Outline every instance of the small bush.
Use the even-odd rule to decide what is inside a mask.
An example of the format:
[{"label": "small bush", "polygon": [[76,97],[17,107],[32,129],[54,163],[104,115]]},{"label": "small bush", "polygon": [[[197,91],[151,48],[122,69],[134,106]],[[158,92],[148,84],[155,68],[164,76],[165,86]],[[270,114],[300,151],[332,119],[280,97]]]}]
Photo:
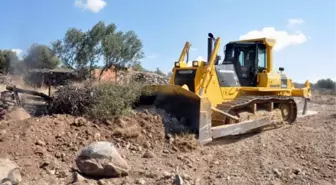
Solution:
[{"label": "small bush", "polygon": [[106,120],[107,119],[112,119],[122,115],[128,114],[132,107],[133,103],[137,101],[141,94],[141,89],[142,85],[138,83],[133,83],[122,85],[106,83],[107,84],[101,84],[95,87],[94,88],[94,103],[90,107],[88,113],[89,116],[94,119]]},{"label": "small bush", "polygon": [[326,89],[335,90],[336,88],[336,82],[332,80],[329,78],[327,79],[322,79],[318,80],[314,86],[316,87],[314,88]]},{"label": "small bush", "polygon": [[50,112],[60,114],[69,114],[77,116],[85,116],[94,119],[103,121],[112,119],[129,113],[133,105],[138,99],[140,97],[143,84],[134,82],[129,84],[121,85],[109,83],[105,83],[93,85],[89,83],[81,86],[70,85],[60,88],[55,94],[54,100],[50,108]]}]

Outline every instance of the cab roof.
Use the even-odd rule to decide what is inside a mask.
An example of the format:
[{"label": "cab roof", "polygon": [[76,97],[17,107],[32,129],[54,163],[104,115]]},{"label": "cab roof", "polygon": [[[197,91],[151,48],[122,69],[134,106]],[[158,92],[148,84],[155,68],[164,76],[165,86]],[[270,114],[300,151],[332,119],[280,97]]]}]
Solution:
[{"label": "cab roof", "polygon": [[264,38],[259,38],[249,39],[234,41],[228,42],[231,43],[235,43],[250,42],[261,42],[268,46],[272,47],[276,44],[276,40],[275,39],[263,37]]}]

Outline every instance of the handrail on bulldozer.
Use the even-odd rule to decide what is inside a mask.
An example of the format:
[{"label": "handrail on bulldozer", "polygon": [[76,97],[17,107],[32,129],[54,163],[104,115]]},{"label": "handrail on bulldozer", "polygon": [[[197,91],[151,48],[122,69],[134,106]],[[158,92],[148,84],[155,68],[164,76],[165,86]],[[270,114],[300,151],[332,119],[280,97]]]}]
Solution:
[{"label": "handrail on bulldozer", "polygon": [[206,86],[206,82],[208,82],[211,74],[212,69],[215,63],[216,58],[220,45],[221,38],[219,37],[217,37],[214,46],[215,44],[215,46],[211,54],[210,59],[208,62],[208,64],[206,66],[205,76],[203,81],[202,81],[199,93],[199,97],[200,96],[202,97],[204,90]]},{"label": "handrail on bulldozer", "polygon": [[178,61],[181,67],[181,64],[184,60],[186,54],[187,56],[190,46],[192,45],[188,42],[186,42],[180,56]]}]

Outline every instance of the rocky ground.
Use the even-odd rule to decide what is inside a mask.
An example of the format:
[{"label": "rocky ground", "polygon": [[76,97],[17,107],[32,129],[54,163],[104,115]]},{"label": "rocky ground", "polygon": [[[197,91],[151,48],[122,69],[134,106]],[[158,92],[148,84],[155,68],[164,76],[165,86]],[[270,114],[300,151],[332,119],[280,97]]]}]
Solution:
[{"label": "rocky ground", "polygon": [[[202,147],[197,145],[192,135],[166,138],[165,131],[169,130],[163,125],[168,122],[176,128],[178,121],[154,111],[140,111],[131,116],[105,123],[95,123],[80,117],[75,117],[68,115],[61,115],[38,117],[19,120],[7,119],[0,122],[0,178],[8,161],[2,159],[8,159],[18,165],[21,176],[12,171],[11,175],[16,177],[22,185],[67,184],[167,184],[196,184],[200,185],[247,184],[336,184],[336,178],[335,169],[336,165],[335,142],[336,123],[335,96],[324,95],[315,95],[310,105],[310,109],[318,112],[318,114],[298,119],[297,123],[257,134],[236,138],[215,140],[212,144]],[[76,163],[76,159],[83,148],[97,141],[108,141],[113,143],[129,169],[127,175],[119,178],[93,179],[82,174]],[[124,164],[120,164],[120,169],[122,172]],[[24,112],[12,115],[25,115]],[[9,183],[4,181],[3,184]]]},{"label": "rocky ground", "polygon": [[311,104],[311,109],[320,113],[309,117],[299,118],[297,124],[238,139],[214,141],[210,146],[196,147],[193,142],[186,142],[189,137],[171,139],[171,144],[167,143],[164,137],[163,126],[161,117],[147,112],[136,113],[133,117],[124,118],[113,123],[100,124],[90,122],[82,118],[75,118],[71,116],[63,115],[28,119],[20,121],[8,121],[0,123],[0,157],[12,160],[21,168],[22,184],[71,184],[77,169],[75,160],[79,150],[95,141],[111,141],[115,144],[120,154],[125,160],[130,168],[129,174],[125,177],[95,180],[91,179],[86,179],[78,174],[77,184],[172,184],[177,178],[188,184],[334,184],[336,180],[335,169],[336,165],[335,148],[335,105],[329,102],[335,102],[335,97],[318,96]]}]

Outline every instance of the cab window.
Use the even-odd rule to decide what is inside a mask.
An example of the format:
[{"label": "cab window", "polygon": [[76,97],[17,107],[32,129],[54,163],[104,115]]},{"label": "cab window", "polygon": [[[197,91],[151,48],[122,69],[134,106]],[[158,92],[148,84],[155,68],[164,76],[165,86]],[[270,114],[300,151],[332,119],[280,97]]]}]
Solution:
[{"label": "cab window", "polygon": [[266,68],[266,48],[258,48],[258,67],[261,68]]},{"label": "cab window", "polygon": [[240,51],[239,56],[239,62],[241,66],[244,66],[245,62],[245,56],[244,51]]}]

